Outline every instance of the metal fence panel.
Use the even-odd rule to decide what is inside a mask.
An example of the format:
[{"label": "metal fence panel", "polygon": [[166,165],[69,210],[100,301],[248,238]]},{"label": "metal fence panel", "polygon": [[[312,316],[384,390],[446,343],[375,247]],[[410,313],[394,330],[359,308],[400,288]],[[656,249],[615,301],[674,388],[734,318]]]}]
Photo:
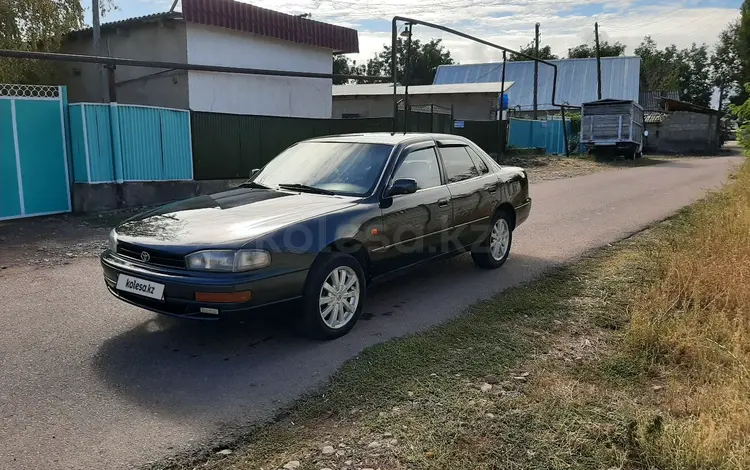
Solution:
[{"label": "metal fence panel", "polygon": [[454,128],[454,133],[467,138],[475,143],[487,153],[498,153],[500,145],[500,134],[499,121],[463,121],[463,127]]},{"label": "metal fence panel", "polygon": [[71,211],[69,160],[65,117],[66,95],[64,87],[27,85],[0,85],[0,219],[5,219],[67,212]]},{"label": "metal fence panel", "polygon": [[190,132],[190,116],[188,111],[130,105],[81,103],[69,105],[70,132],[75,181],[81,183],[97,183],[119,181],[160,181],[192,179],[193,165]]},{"label": "metal fence panel", "polygon": [[277,155],[292,145],[305,139],[330,135],[364,132],[388,132],[392,130],[392,118],[344,119],[324,119],[224,114],[200,112],[191,112],[194,176],[198,180],[248,178],[252,169],[262,167]]},{"label": "metal fence panel", "polygon": [[520,148],[546,148],[546,130],[542,121],[536,120],[528,120],[511,118],[509,124],[509,132],[508,143],[509,147]]},{"label": "metal fence panel", "polygon": [[21,200],[17,172],[17,166],[12,119],[11,102],[7,100],[0,99],[0,219],[12,217],[21,215]]}]

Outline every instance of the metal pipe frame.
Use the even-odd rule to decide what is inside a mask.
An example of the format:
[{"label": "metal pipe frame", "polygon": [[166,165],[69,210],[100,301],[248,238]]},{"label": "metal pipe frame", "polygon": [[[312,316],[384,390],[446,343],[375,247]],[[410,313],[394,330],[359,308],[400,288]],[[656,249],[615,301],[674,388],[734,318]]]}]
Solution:
[{"label": "metal pipe frame", "polygon": [[344,79],[354,79],[378,82],[392,80],[390,77],[319,73],[233,67],[153,61],[99,56],[57,53],[10,50],[6,49],[0,49],[0,57],[82,63],[104,64],[111,67],[124,66],[157,68],[179,70],[214,72],[238,74],[270,76],[333,79],[337,78]]},{"label": "metal pipe frame", "polygon": [[[489,47],[519,56],[553,67],[554,73],[553,77],[552,100],[552,106],[561,107],[565,105],[556,102],[556,98],[558,71],[557,65],[545,60],[540,59],[499,45],[479,38],[448,27],[412,18],[400,16],[394,16],[392,20],[392,46],[391,57],[393,92],[393,134],[397,133],[397,127],[396,120],[398,111],[397,98],[397,86],[396,82],[397,74],[397,52],[398,22],[410,23],[412,25],[420,25],[439,30],[473,41]],[[563,130],[567,140],[567,130],[564,124]],[[566,147],[566,155],[569,156],[569,152]]]}]

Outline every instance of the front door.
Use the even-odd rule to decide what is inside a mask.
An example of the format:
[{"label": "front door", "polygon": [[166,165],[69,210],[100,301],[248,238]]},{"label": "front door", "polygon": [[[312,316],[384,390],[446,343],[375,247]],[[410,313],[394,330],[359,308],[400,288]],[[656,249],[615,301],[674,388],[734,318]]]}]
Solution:
[{"label": "front door", "polygon": [[447,250],[441,240],[447,237],[452,222],[451,193],[443,183],[434,143],[427,147],[423,145],[405,149],[401,156],[389,181],[388,186],[397,179],[410,178],[417,181],[418,189],[416,193],[395,196],[383,201],[382,208],[383,231],[381,238],[384,245],[373,253],[375,276],[413,264],[435,256]]}]

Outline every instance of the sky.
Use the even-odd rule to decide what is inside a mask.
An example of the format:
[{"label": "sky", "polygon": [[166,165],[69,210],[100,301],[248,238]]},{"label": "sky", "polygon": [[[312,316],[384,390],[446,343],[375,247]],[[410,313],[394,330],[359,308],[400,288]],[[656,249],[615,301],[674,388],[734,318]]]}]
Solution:
[{"label": "sky", "polygon": [[[599,0],[257,0],[247,3],[291,14],[310,13],[313,19],[354,28],[359,32],[360,53],[348,55],[360,63],[382,50],[383,45],[390,41],[391,18],[396,15],[411,17],[457,29],[513,49],[526,45],[533,39],[535,22],[541,24],[542,45],[549,44],[556,55],[566,56],[568,48],[584,43],[594,44],[594,22],[599,22],[601,41],[619,41],[627,46],[626,54],[630,55],[646,35],[651,35],[659,47],[675,44],[679,47],[688,47],[693,43],[713,45],[724,26],[739,15],[740,0],[666,0],[657,3],[646,0],[626,0],[604,2]],[[440,38],[458,63],[478,63],[499,60],[502,53],[482,45],[423,27],[414,27],[414,39]],[[120,10],[108,13],[101,21],[107,22],[169,10],[173,0],[115,0]],[[87,9],[87,24],[91,22],[90,0],[82,0]]]}]

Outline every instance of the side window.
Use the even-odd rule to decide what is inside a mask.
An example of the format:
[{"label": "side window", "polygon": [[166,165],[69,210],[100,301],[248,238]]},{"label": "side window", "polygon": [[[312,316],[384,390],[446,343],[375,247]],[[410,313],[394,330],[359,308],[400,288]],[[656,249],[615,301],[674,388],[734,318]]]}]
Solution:
[{"label": "side window", "polygon": [[487,174],[489,171],[489,169],[482,158],[470,147],[466,147],[467,151],[468,151],[471,158],[475,164],[481,174]]},{"label": "side window", "polygon": [[467,152],[467,148],[463,146],[456,146],[452,147],[444,147],[440,149],[444,164],[448,183],[453,183],[479,176],[479,172],[475,166]]},{"label": "side window", "polygon": [[398,167],[394,173],[392,180],[407,178],[415,179],[418,184],[418,189],[425,189],[441,185],[440,171],[438,165],[437,156],[434,147],[432,147],[409,152],[406,157],[401,160]]}]

